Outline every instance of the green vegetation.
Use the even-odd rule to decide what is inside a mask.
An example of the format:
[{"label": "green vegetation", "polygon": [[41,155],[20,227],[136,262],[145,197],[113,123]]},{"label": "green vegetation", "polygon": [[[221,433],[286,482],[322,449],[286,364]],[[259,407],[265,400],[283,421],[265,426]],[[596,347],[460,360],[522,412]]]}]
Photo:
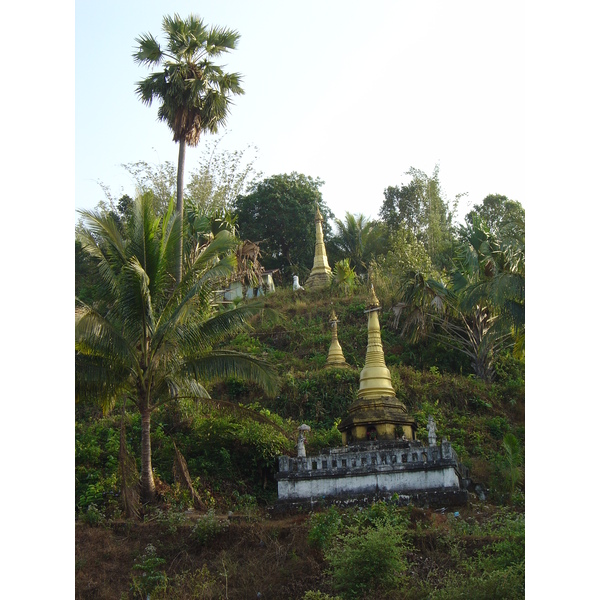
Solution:
[{"label": "green vegetation", "polygon": [[[489,384],[469,373],[469,365],[456,360],[456,354],[429,338],[412,343],[391,325],[395,315],[390,304],[384,305],[382,339],[395,390],[417,421],[419,439],[426,439],[427,416],[434,415],[440,437],[447,437],[486,494],[485,501],[472,493],[470,506],[461,508],[459,518],[429,510],[376,506],[361,510],[331,508],[294,517],[268,517],[264,508],[276,501],[275,457],[294,452],[296,427],[304,421],[312,427],[306,445],[309,454],[341,443],[337,422],[357,393],[360,369],[366,346],[365,315],[366,290],[360,286],[352,293],[340,295],[333,289],[310,294],[281,290],[265,298],[263,306],[279,314],[279,319],[266,319],[259,311],[251,319],[252,328],[220,343],[223,350],[241,352],[276,365],[281,383],[278,393],[269,399],[258,386],[231,375],[206,385],[214,403],[207,404],[185,399],[156,408],[151,425],[153,464],[159,506],[143,506],[141,528],[131,539],[147,540],[169,564],[183,551],[187,560],[157,567],[168,575],[167,586],[153,590],[152,598],[218,597],[251,588],[280,597],[360,598],[367,588],[383,598],[454,598],[463,590],[471,596],[522,598],[524,567],[518,559],[523,551],[524,366],[522,360],[505,351],[496,361],[497,378]],[[78,535],[112,536],[123,519],[118,467],[120,414],[103,415],[88,402],[77,406],[76,444]],[[328,318],[333,307],[340,319],[338,336],[351,369],[323,370],[330,339]],[[186,459],[192,483],[205,508],[199,516],[189,492],[173,478],[174,443]],[[124,418],[127,448],[140,464],[141,417],[127,405]],[[367,555],[390,561],[389,577],[377,578],[381,571],[370,569],[352,579]],[[143,552],[143,546],[123,560],[123,592],[131,587],[134,559]],[[398,518],[393,532],[376,522]],[[89,571],[81,566],[80,577]]]},{"label": "green vegetation", "polygon": [[[474,206],[463,226],[455,224],[436,169],[431,176],[411,167],[409,183],[385,189],[379,221],[348,213],[336,220],[322,198],[319,179],[294,172],[260,179],[242,152],[219,153],[215,143],[192,176],[184,196],[182,180],[186,144],[197,144],[201,132],[215,132],[228,114],[230,95],[243,93],[238,74],[226,74],[210,59],[237,47],[238,33],[176,16],[165,18],[166,50],[149,33],[137,39],[136,62],[162,68],[137,85],[143,102],[160,101],[159,118],[167,122],[180,146],[180,163],[154,166],[139,162],[126,165],[137,187],[117,200],[110,196],[93,211],[84,211],[76,230],[76,387],[75,460],[76,576],[77,598],[285,598],[307,600],[501,598],[524,598],[524,441],[524,295],[525,277],[524,212],[518,202],[493,194]],[[387,502],[315,507],[312,511],[279,514],[271,510],[277,498],[277,456],[294,454],[298,425],[308,423],[307,454],[342,444],[338,424],[357,395],[367,342],[365,307],[371,283],[381,302],[382,344],[396,394],[417,422],[417,439],[426,440],[428,416],[435,418],[439,438],[447,438],[471,474],[470,503],[458,509],[402,506],[398,495]],[[333,277],[330,288],[312,292],[290,289],[293,272],[304,281],[314,261],[315,207],[320,208]],[[255,282],[264,268],[280,269],[277,291],[260,299],[227,301],[224,292],[232,282]],[[338,316],[338,338],[350,369],[324,369],[331,340],[330,311]],[[254,254],[242,255],[243,239],[257,244]]]},{"label": "green vegetation", "polygon": [[331,212],[323,200],[320,188],[322,181],[296,172],[289,174],[275,175],[255,183],[246,195],[238,196],[232,208],[238,217],[240,238],[260,242],[263,265],[269,269],[278,269],[286,275],[286,279],[291,282],[294,272],[303,282],[313,265],[315,242],[315,209],[317,204],[324,219],[323,227],[325,240],[329,237],[330,229],[327,222],[331,216]]},{"label": "green vegetation", "polygon": [[270,366],[256,357],[230,351],[216,351],[213,347],[227,336],[241,331],[253,309],[245,307],[218,312],[213,304],[215,286],[233,269],[231,252],[238,243],[226,230],[221,232],[208,244],[194,249],[186,259],[186,268],[180,283],[174,283],[178,260],[179,218],[169,210],[163,218],[155,217],[148,196],[142,196],[135,204],[132,218],[123,235],[114,217],[97,212],[82,211],[83,217],[88,226],[79,233],[82,247],[94,260],[103,294],[95,306],[79,302],[76,309],[76,392],[79,399],[100,402],[106,411],[118,402],[133,402],[142,417],[141,493],[144,501],[152,500],[156,494],[152,465],[150,426],[152,413],[160,406],[181,396],[209,398],[203,383],[214,378],[235,375],[258,382],[271,392],[277,387]]}]

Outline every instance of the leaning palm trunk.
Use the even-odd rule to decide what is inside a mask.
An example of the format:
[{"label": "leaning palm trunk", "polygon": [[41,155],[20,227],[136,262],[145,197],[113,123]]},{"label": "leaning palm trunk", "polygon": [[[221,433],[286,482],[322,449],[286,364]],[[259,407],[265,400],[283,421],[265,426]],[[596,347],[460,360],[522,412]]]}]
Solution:
[{"label": "leaning palm trunk", "polygon": [[203,510],[206,508],[200,497],[194,488],[188,469],[187,463],[184,457],[177,447],[175,443],[173,443],[175,454],[173,469],[174,481],[185,487],[190,493],[195,508],[199,510]]}]

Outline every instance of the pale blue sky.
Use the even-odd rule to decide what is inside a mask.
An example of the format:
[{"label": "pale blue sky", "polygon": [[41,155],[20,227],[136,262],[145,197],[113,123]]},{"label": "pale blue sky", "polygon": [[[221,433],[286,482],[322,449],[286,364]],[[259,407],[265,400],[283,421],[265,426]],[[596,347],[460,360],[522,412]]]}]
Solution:
[{"label": "pale blue sky", "polygon": [[[536,4],[516,3],[372,1],[255,1],[227,0],[209,2],[202,0],[169,2],[108,0],[103,2],[76,2],[76,207],[92,207],[105,196],[96,181],[105,182],[116,195],[133,192],[132,180],[120,164],[142,160],[154,163],[178,158],[167,126],[156,121],[157,106],[146,107],[135,97],[134,84],[150,72],[131,60],[135,37],[146,31],[160,37],[163,14],[199,14],[207,23],[235,28],[242,34],[238,49],[219,62],[244,75],[245,96],[236,98],[222,146],[234,150],[251,144],[258,147],[258,168],[267,175],[296,171],[324,180],[323,198],[339,218],[347,211],[377,217],[385,187],[409,181],[404,174],[412,165],[430,173],[439,162],[441,183],[450,201],[457,193],[469,192],[459,208],[461,214],[490,193],[501,193],[520,201],[527,208],[536,186],[530,177],[534,152],[546,125],[545,97],[553,92],[552,70],[547,63],[559,15],[551,13],[547,30],[539,32],[545,20]],[[197,163],[203,142],[188,153],[187,174]]]}]

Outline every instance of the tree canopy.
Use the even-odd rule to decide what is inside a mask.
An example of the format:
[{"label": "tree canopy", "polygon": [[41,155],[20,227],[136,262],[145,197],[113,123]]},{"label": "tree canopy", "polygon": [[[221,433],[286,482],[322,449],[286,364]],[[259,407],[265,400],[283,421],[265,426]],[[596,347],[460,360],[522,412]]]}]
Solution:
[{"label": "tree canopy", "polygon": [[400,227],[408,228],[419,240],[423,241],[432,260],[437,266],[448,266],[452,250],[452,212],[443,194],[439,179],[439,167],[436,166],[431,176],[418,169],[412,168],[405,173],[412,178],[410,182],[401,186],[388,187],[384,192],[384,200],[379,213],[381,218],[391,231],[396,231]]},{"label": "tree canopy", "polygon": [[260,245],[263,265],[268,269],[279,269],[291,279],[292,272],[298,271],[301,280],[307,275],[313,265],[315,246],[315,208],[317,204],[324,220],[323,225],[324,236],[326,240],[331,232],[327,222],[331,215],[319,189],[323,181],[295,172],[288,174],[275,175],[258,182],[252,186],[248,194],[239,196],[234,203],[234,211],[238,218],[239,234],[241,238],[252,240]]}]

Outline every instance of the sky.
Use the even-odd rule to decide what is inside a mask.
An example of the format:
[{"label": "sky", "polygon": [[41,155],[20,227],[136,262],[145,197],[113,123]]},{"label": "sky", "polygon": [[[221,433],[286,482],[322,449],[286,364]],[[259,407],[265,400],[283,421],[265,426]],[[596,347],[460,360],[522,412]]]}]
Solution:
[{"label": "sky", "polygon": [[[4,433],[0,438],[0,454],[19,459],[5,461],[3,477],[8,487],[0,502],[7,521],[3,536],[11,550],[3,589],[66,590],[73,589],[73,345],[73,216],[79,208],[93,208],[104,197],[99,180],[114,193],[131,192],[132,182],[120,164],[143,160],[152,163],[176,160],[177,150],[165,125],[156,121],[156,107],[146,107],[135,97],[135,83],[148,73],[131,59],[135,38],[145,31],[159,36],[163,14],[199,14],[207,23],[237,29],[242,36],[237,51],[223,57],[222,64],[243,74],[246,95],[236,100],[221,147],[235,151],[254,144],[259,150],[258,168],[267,176],[295,171],[324,180],[323,198],[338,218],[348,211],[376,218],[387,186],[407,183],[404,173],[412,166],[431,174],[437,163],[447,199],[466,192],[459,215],[492,192],[520,201],[526,210],[527,267],[527,590],[534,597],[587,597],[597,569],[588,543],[600,534],[589,503],[590,471],[584,458],[596,455],[599,325],[595,277],[600,201],[597,180],[600,134],[598,68],[600,44],[596,3],[585,0],[497,2],[447,0],[293,1],[121,1],[63,0],[51,3],[30,0],[2,7],[3,41],[7,50],[1,85],[4,213],[2,275]],[[202,144],[187,156],[188,173],[200,156]],[[26,556],[36,547],[35,578]]]},{"label": "sky", "polygon": [[[456,194],[464,194],[459,205],[459,217],[490,193],[504,194],[528,207],[538,188],[530,176],[546,121],[545,98],[554,88],[548,57],[560,51],[553,29],[560,25],[560,9],[545,15],[538,4],[519,3],[374,1],[370,2],[307,0],[301,2],[222,0],[179,1],[168,3],[169,14],[199,14],[207,24],[234,28],[242,35],[237,49],[217,60],[227,70],[242,73],[245,95],[236,97],[220,146],[231,151],[254,145],[258,150],[257,168],[267,176],[295,171],[323,180],[323,199],[339,219],[348,211],[376,218],[382,203],[384,188],[409,182],[406,173],[412,166],[431,174],[437,163],[442,187],[450,204]],[[164,1],[100,1],[75,3],[75,72],[76,208],[92,208],[105,196],[98,182],[104,183],[116,197],[134,191],[132,178],[121,165],[142,160],[153,164],[177,160],[177,147],[166,124],[157,122],[157,105],[144,106],[135,94],[135,84],[151,72],[132,60],[136,37],[148,31],[161,40]],[[203,146],[215,136],[206,136],[187,156],[187,175],[200,158]]]}]

